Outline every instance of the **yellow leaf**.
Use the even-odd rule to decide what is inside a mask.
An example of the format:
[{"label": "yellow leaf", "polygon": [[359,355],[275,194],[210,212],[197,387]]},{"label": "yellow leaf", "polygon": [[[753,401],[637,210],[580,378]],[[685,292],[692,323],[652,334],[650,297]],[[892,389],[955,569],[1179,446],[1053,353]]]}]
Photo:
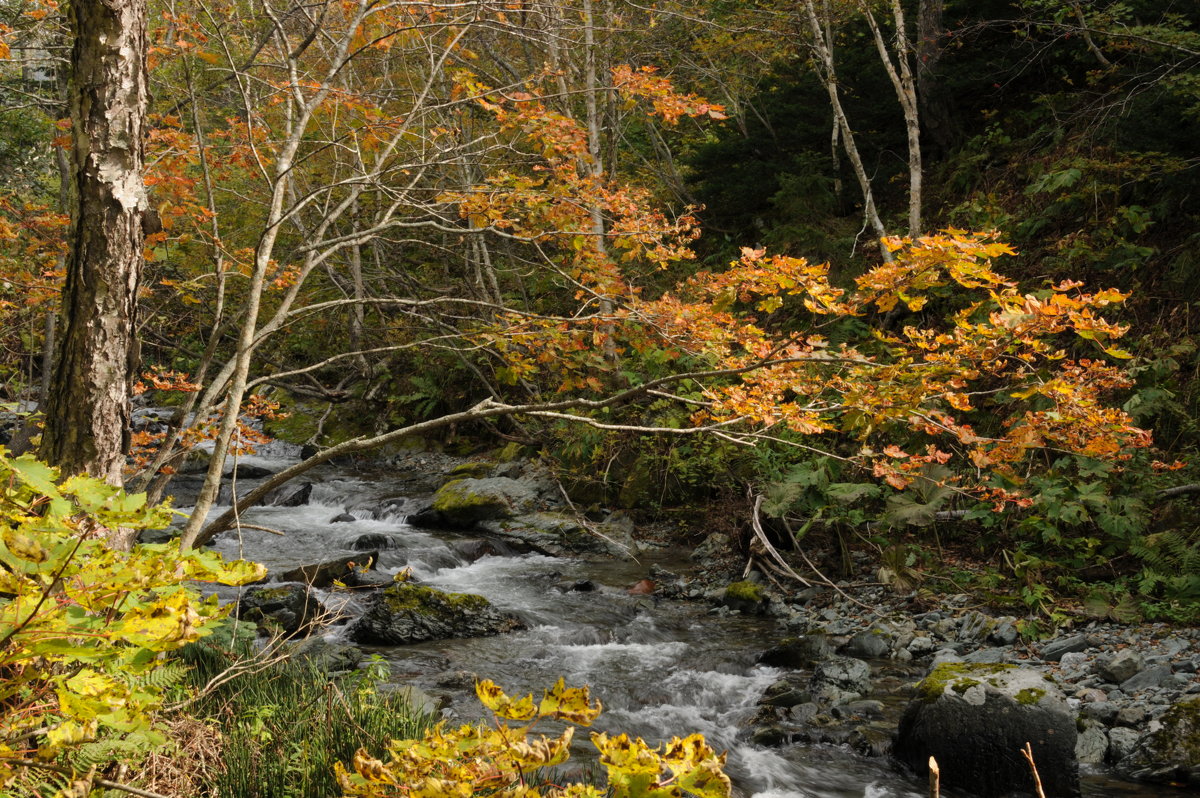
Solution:
[{"label": "yellow leaf", "polygon": [[587,685],[581,688],[566,688],[561,677],[552,688],[546,691],[538,709],[538,716],[543,717],[552,717],[582,726],[590,726],[603,709],[601,703],[597,700],[592,703]]},{"label": "yellow leaf", "polygon": [[537,713],[532,694],[528,694],[522,698],[514,700],[508,696],[493,682],[489,680],[483,680],[476,683],[476,694],[483,705],[501,718],[520,722],[533,719]]}]

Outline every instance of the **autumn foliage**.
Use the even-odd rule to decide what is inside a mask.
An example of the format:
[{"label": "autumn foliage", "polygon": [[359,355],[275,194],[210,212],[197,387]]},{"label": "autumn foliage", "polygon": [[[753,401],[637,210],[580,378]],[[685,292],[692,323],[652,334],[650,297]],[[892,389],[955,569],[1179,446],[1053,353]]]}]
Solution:
[{"label": "autumn foliage", "polygon": [[[670,798],[729,798],[732,784],[723,771],[725,755],[714,752],[699,734],[673,739],[655,748],[639,738],[595,732],[590,735],[607,775],[607,790],[588,783],[557,784],[552,781],[553,768],[568,761],[576,727],[590,727],[602,710],[601,703],[591,698],[588,688],[568,688],[561,679],[536,702],[532,694],[512,698],[488,679],[476,683],[476,694],[483,705],[494,715],[494,725],[463,725],[454,730],[441,723],[420,739],[390,741],[387,761],[375,758],[360,748],[350,767],[337,766],[338,779],[347,798],[388,798],[399,795],[414,798],[472,798],[476,796],[504,796],[508,798]],[[533,727],[541,721],[558,721],[566,725],[558,736],[532,735]]]}]

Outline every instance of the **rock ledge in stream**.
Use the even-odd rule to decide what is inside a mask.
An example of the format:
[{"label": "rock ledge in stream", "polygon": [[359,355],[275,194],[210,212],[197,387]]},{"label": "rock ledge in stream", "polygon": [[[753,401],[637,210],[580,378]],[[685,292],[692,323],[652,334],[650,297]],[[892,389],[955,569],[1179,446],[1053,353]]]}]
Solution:
[{"label": "rock ledge in stream", "polygon": [[942,785],[990,798],[1033,790],[1032,775],[1020,751],[1029,741],[1048,797],[1073,798],[1079,795],[1078,765],[1075,752],[1077,733],[1075,718],[1058,688],[1038,671],[998,664],[945,663],[934,668],[918,687],[918,698],[911,703],[902,717],[894,748],[895,756],[919,774],[927,773],[929,756],[935,757],[941,768]]},{"label": "rock ledge in stream", "polygon": [[384,589],[367,612],[350,626],[348,633],[351,640],[362,644],[401,645],[440,639],[488,636],[522,628],[523,624],[514,616],[496,609],[482,595],[447,593],[423,586],[401,583]]}]

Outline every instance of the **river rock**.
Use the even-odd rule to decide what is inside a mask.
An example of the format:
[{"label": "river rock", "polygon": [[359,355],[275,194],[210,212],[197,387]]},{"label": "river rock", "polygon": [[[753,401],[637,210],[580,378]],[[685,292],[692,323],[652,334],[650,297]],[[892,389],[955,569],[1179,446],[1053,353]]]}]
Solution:
[{"label": "river rock", "polygon": [[350,544],[350,548],[355,551],[376,551],[393,548],[395,543],[392,537],[383,533],[366,533],[354,539]]},{"label": "river rock", "polygon": [[1107,753],[1109,743],[1106,731],[1101,723],[1082,721],[1078,724],[1079,728],[1075,751],[1077,760],[1082,764],[1099,764],[1103,762]]},{"label": "river rock", "polygon": [[272,476],[275,472],[271,469],[263,466],[250,464],[239,462],[224,476],[242,480],[254,480]]},{"label": "river rock", "polygon": [[329,519],[329,524],[342,523],[350,523],[355,522],[358,520],[355,516],[348,512],[342,512]]},{"label": "river rock", "polygon": [[1126,649],[1119,652],[1109,659],[1098,662],[1096,670],[1097,674],[1108,683],[1119,685],[1136,675],[1144,667],[1144,659],[1137,651]]},{"label": "river rock", "polygon": [[1069,637],[1060,638],[1047,642],[1041,649],[1041,658],[1048,662],[1056,662],[1060,660],[1063,654],[1074,652],[1084,652],[1091,646],[1086,635],[1080,634]]},{"label": "river rock", "polygon": [[454,479],[442,486],[433,496],[431,507],[447,525],[469,528],[479,521],[505,519],[533,511],[538,503],[538,494],[536,488],[524,482],[505,477]]},{"label": "river rock", "polygon": [[332,586],[335,580],[345,583],[353,581],[354,571],[364,567],[368,570],[374,569],[379,557],[378,550],[340,557],[316,564],[302,566],[279,574],[277,578],[282,582],[301,582],[316,588],[326,588]]},{"label": "river rock", "polygon": [[1029,741],[1048,798],[1074,798],[1079,795],[1078,765],[1075,753],[1077,733],[1074,717],[1057,687],[1039,672],[1011,665],[944,664],[934,669],[918,686],[918,697],[904,710],[893,754],[920,775],[927,775],[929,756],[935,757],[940,767],[943,787],[966,790],[986,798],[999,798],[1018,791],[1033,792],[1033,783],[1028,764],[1019,752]]},{"label": "river rock", "polygon": [[834,705],[856,700],[870,691],[870,666],[864,661],[850,657],[836,656],[816,665],[811,678],[810,687],[814,695],[820,697],[828,704]]},{"label": "river rock", "polygon": [[239,618],[256,623],[263,627],[277,629],[287,636],[293,636],[305,631],[325,612],[325,608],[303,585],[281,585],[281,586],[249,588],[237,602],[236,613]]},{"label": "river rock", "polygon": [[596,535],[599,539],[601,545],[612,557],[629,558],[633,559],[640,553],[640,549],[635,538],[636,527],[632,518],[626,513],[622,511],[617,511],[608,516],[596,529]]},{"label": "river rock", "polygon": [[1170,665],[1155,665],[1142,670],[1120,684],[1121,691],[1128,695],[1159,686],[1172,675]]},{"label": "river rock", "polygon": [[731,552],[732,548],[729,536],[722,533],[711,533],[690,554],[691,560],[704,563]]},{"label": "river rock", "polygon": [[577,517],[563,513],[547,512],[537,512],[510,519],[483,521],[477,524],[478,528],[505,543],[514,545],[520,549],[555,556],[571,554],[609,553],[609,546],[585,527]]},{"label": "river rock", "polygon": [[747,580],[730,583],[723,592],[719,604],[747,615],[761,615],[766,613],[769,600],[760,584]]},{"label": "river rock", "polygon": [[137,537],[137,543],[142,544],[154,544],[169,543],[176,540],[180,537],[182,530],[178,527],[169,526],[159,529],[145,529],[140,532]]},{"label": "river rock", "polygon": [[821,633],[813,633],[799,638],[786,638],[777,645],[763,652],[758,659],[759,664],[777,667],[798,668],[808,668],[828,658],[832,652],[827,636]]},{"label": "river rock", "polygon": [[988,640],[994,645],[999,646],[1011,646],[1015,644],[1019,637],[1019,632],[1014,623],[1014,619],[1006,618],[997,619],[997,623],[988,636]]},{"label": "river rock", "polygon": [[349,626],[348,635],[355,642],[368,644],[403,645],[430,640],[485,636],[511,631],[523,626],[516,617],[496,609],[484,598],[478,595],[449,593],[409,583],[397,583],[381,591],[368,611]]},{"label": "river rock", "polygon": [[292,645],[290,654],[293,659],[305,662],[314,668],[326,673],[354,671],[365,656],[362,650],[354,646],[329,642],[320,637],[312,637]]},{"label": "river rock", "polygon": [[990,617],[978,611],[970,611],[963,616],[957,632],[958,641],[973,642],[982,640],[988,637],[996,625],[996,621]]},{"label": "river rock", "polygon": [[766,689],[759,701],[759,705],[786,708],[790,708],[810,701],[810,695],[807,689],[807,684],[801,680],[794,677],[788,677],[775,682]]},{"label": "river rock", "polygon": [[1131,752],[1117,761],[1116,772],[1123,777],[1146,782],[1194,786],[1200,785],[1200,697],[1191,697],[1175,704],[1159,719],[1160,727],[1138,739]]},{"label": "river rock", "polygon": [[877,628],[872,629],[855,635],[851,638],[844,648],[844,652],[847,656],[865,659],[880,659],[886,657],[890,651],[890,643],[887,633]]},{"label": "river rock", "polygon": [[1138,732],[1128,728],[1116,727],[1108,730],[1109,745],[1106,754],[1106,761],[1111,764],[1116,764],[1126,759],[1134,750],[1140,736]]},{"label": "river rock", "polygon": [[298,486],[285,484],[268,493],[262,501],[263,505],[282,507],[295,507],[307,505],[310,500],[313,489],[313,483],[309,482]]}]

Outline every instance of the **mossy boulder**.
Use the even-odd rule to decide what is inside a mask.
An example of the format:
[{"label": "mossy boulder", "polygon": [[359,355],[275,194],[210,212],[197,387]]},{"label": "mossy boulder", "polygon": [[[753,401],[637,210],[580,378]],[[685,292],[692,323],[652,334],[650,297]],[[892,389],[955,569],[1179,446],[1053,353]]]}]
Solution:
[{"label": "mossy boulder", "polygon": [[449,593],[410,583],[397,583],[380,591],[372,606],[347,629],[350,639],[359,643],[385,645],[403,645],[430,640],[486,636],[522,628],[523,624],[514,616],[496,609],[484,597],[472,594]]},{"label": "mossy boulder", "polygon": [[532,511],[537,505],[537,493],[535,488],[527,483],[505,477],[489,478],[462,478],[452,480],[441,487],[433,496],[431,509],[445,526],[470,527],[481,521],[509,519],[517,515]]},{"label": "mossy boulder", "polygon": [[745,614],[765,614],[769,600],[760,584],[751,581],[745,580],[732,583],[726,587],[721,600],[722,605]]},{"label": "mossy boulder", "polygon": [[238,602],[235,612],[239,618],[258,624],[262,629],[278,631],[289,637],[307,632],[316,620],[325,612],[325,608],[304,586],[292,584],[269,587],[248,588]]},{"label": "mossy boulder", "polygon": [[451,468],[447,475],[451,480],[456,479],[468,478],[477,479],[485,478],[491,474],[494,468],[493,464],[485,461],[468,461]]},{"label": "mossy boulder", "polygon": [[1030,742],[1047,798],[1074,798],[1079,795],[1078,763],[1076,757],[1077,726],[1059,688],[1039,672],[1006,664],[959,663],[940,664],[917,686],[917,696],[906,709],[897,734],[894,756],[922,776],[927,774],[930,755],[940,764],[942,785],[989,798],[999,798],[1015,793],[1033,793],[1034,785],[1028,764],[1019,751]]},{"label": "mossy boulder", "polygon": [[1132,751],[1117,763],[1116,770],[1122,777],[1153,783],[1171,783],[1194,787],[1200,784],[1200,695],[1175,703],[1159,720],[1161,727],[1139,738]]}]

